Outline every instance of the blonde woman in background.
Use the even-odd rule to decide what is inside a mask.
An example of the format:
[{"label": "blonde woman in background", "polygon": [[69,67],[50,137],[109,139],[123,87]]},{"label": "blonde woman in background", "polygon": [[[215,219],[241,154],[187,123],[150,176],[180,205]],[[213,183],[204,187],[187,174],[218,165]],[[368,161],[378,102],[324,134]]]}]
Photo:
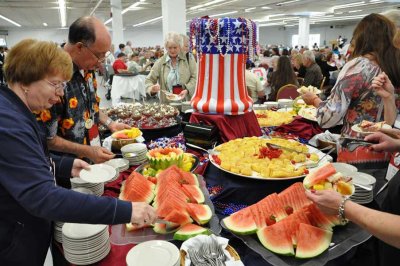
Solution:
[{"label": "blonde woman in background", "polygon": [[159,59],[157,60],[146,79],[145,84],[147,94],[152,98],[159,96],[161,103],[168,103],[169,101],[166,96],[166,93],[171,93],[175,92],[183,100],[188,100],[192,97],[195,90],[197,76],[196,61],[189,59],[188,61],[185,55],[181,50],[182,44],[182,37],[177,33],[172,32],[167,34],[164,43],[167,53]]}]

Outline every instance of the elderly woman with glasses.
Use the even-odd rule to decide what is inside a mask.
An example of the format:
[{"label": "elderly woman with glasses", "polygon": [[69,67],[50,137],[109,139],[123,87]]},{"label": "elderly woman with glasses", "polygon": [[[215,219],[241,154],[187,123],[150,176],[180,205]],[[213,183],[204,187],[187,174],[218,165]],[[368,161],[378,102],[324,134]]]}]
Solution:
[{"label": "elderly woman with glasses", "polygon": [[181,36],[177,33],[168,33],[165,39],[165,46],[167,53],[159,59],[155,63],[149,74],[146,78],[145,85],[148,95],[156,97],[161,90],[160,101],[167,104],[169,101],[168,96],[173,93],[178,94],[178,99],[185,99],[189,100],[194,94],[197,76],[196,63],[192,58],[186,58],[185,53],[181,52],[182,43],[183,41]]},{"label": "elderly woman with glasses", "polygon": [[82,194],[56,186],[55,173],[60,178],[68,178],[79,175],[80,169],[89,167],[87,163],[81,160],[65,157],[56,159],[56,168],[46,146],[46,137],[41,126],[36,120],[32,113],[48,108],[57,103],[64,93],[64,82],[70,79],[72,75],[72,63],[69,55],[52,43],[28,39],[16,44],[10,51],[5,62],[4,70],[8,86],[0,86],[0,140],[2,147],[0,154],[0,265],[23,265],[42,266],[51,240],[52,221],[58,221],[80,223],[105,224],[132,223],[141,225],[153,222],[156,216],[153,208],[147,204],[124,201],[113,198]]}]

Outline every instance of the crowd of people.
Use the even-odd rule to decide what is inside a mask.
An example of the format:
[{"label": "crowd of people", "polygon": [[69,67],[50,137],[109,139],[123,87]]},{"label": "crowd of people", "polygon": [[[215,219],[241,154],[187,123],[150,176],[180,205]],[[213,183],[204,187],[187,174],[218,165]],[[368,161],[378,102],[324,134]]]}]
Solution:
[{"label": "crowd of people", "polygon": [[[138,225],[152,224],[156,217],[154,209],[148,204],[82,194],[69,189],[69,178],[77,176],[82,169],[88,169],[90,163],[100,163],[114,158],[115,154],[100,145],[99,126],[104,125],[112,132],[128,128],[126,124],[115,122],[99,109],[95,70],[111,64],[114,73],[136,73],[148,71],[145,86],[148,98],[158,97],[162,103],[168,103],[167,93],[174,93],[184,100],[190,100],[194,93],[197,79],[196,58],[190,53],[188,37],[175,33],[168,33],[164,41],[165,54],[161,47],[149,48],[134,48],[131,42],[119,45],[117,51],[113,51],[110,35],[103,22],[93,17],[81,17],[70,25],[67,42],[61,47],[54,43],[29,39],[17,43],[5,56],[4,49],[0,48],[0,112],[2,119],[0,126],[0,141],[3,145],[0,154],[0,211],[0,265],[42,265],[51,240],[51,221],[112,224],[133,222]],[[365,119],[372,121],[384,120],[393,126],[399,109],[400,67],[398,63],[400,35],[395,23],[387,15],[371,14],[362,19],[355,28],[351,44],[351,57],[337,57],[332,49],[280,49],[276,46],[265,50],[256,62],[247,62],[247,70],[257,65],[266,69],[268,79],[264,87],[251,71],[246,71],[246,85],[253,101],[275,100],[278,89],[287,84],[321,87],[332,85],[323,99],[312,93],[307,93],[302,97],[306,103],[315,106],[318,110],[317,115],[319,126],[329,128],[343,123],[342,134],[351,135],[351,126]],[[399,257],[400,239],[399,231],[400,209],[396,203],[400,198],[400,173],[389,182],[389,193],[381,211],[372,210],[357,204],[332,191],[309,191],[306,195],[328,214],[337,214],[340,208],[342,216],[356,223],[383,241],[380,245],[381,258],[385,265]],[[377,143],[370,147],[377,151],[400,152],[400,130],[393,130],[389,133],[383,130],[364,139]],[[330,72],[339,70],[339,75],[333,78]]]}]

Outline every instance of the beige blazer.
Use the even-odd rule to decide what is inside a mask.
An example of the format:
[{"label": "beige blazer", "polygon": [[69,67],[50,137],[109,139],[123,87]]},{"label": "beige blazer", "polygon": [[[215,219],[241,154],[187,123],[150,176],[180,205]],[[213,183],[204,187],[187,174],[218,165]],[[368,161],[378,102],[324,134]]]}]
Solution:
[{"label": "beige blazer", "polygon": [[[178,56],[179,64],[179,84],[188,90],[188,94],[185,100],[190,100],[194,93],[197,79],[197,70],[196,63],[193,56],[189,56],[189,62],[188,62],[185,54],[181,52]],[[150,72],[146,78],[145,84],[146,91],[149,95],[151,86],[155,85],[158,81],[161,90],[167,90],[167,78],[170,71],[170,67],[166,61],[167,54],[162,57],[156,61]],[[160,92],[160,103],[169,103],[164,93]]]}]

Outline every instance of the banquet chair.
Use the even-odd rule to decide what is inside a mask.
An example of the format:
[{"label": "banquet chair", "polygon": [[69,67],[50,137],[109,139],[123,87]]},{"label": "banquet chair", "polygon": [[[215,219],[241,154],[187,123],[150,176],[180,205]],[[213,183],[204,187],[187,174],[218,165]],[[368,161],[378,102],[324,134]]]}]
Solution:
[{"label": "banquet chair", "polygon": [[299,95],[298,88],[296,85],[292,84],[289,84],[285,85],[280,88],[279,89],[277,93],[276,99],[294,99],[298,97]]}]

